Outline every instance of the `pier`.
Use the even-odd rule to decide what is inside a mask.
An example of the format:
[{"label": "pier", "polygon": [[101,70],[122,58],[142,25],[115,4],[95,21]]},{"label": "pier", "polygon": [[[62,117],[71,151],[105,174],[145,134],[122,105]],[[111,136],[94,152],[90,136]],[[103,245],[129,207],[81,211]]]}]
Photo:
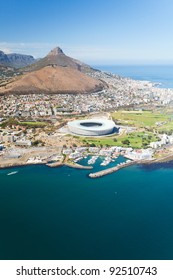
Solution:
[{"label": "pier", "polygon": [[63,165],[70,167],[78,169],[91,169],[94,167],[90,166],[86,166],[75,163],[66,163]]},{"label": "pier", "polygon": [[90,173],[89,176],[91,178],[97,178],[110,174],[119,170],[126,167],[137,164],[138,163],[140,162],[138,161],[128,161],[130,162],[126,162],[118,165],[111,168],[110,168],[100,171],[94,173]]},{"label": "pier", "polygon": [[63,166],[63,163],[61,162],[55,162],[51,163],[47,163],[46,165],[49,167],[59,167]]},{"label": "pier", "polygon": [[56,167],[67,166],[72,168],[81,169],[91,169],[94,167],[90,166],[84,166],[76,163],[72,163],[71,161],[71,163],[67,162],[63,163],[64,162],[56,162],[52,163],[46,164],[47,166],[52,167]]}]

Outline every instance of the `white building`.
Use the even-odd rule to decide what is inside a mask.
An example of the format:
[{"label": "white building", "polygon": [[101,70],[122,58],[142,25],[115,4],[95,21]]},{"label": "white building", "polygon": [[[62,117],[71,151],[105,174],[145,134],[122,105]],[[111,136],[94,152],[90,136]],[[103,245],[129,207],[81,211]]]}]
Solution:
[{"label": "white building", "polygon": [[150,160],[152,159],[153,151],[150,149],[147,149],[143,150],[134,150],[130,152],[128,152],[125,154],[125,158],[126,157],[132,160]]},{"label": "white building", "polygon": [[92,153],[98,153],[100,149],[99,147],[89,147],[89,152]]},{"label": "white building", "polygon": [[74,159],[78,158],[82,156],[82,154],[78,152],[74,152],[75,153],[71,153],[69,156],[70,159]]},{"label": "white building", "polygon": [[71,149],[63,149],[62,153],[65,155],[68,155],[72,153],[74,151]]},{"label": "white building", "polygon": [[162,146],[161,141],[156,141],[158,142],[151,142],[149,146],[154,149],[156,149]]},{"label": "white building", "polygon": [[87,149],[87,147],[78,147],[74,150],[77,152],[82,153],[86,151]]},{"label": "white building", "polygon": [[31,146],[32,144],[30,140],[26,140],[22,139],[17,141],[16,140],[15,145],[20,146]]},{"label": "white building", "polygon": [[85,120],[77,120],[69,122],[68,123],[68,127],[69,131],[73,133],[73,134],[89,136],[97,136],[110,134],[116,131],[117,132],[118,132],[118,128],[116,127],[114,122],[110,120],[102,119],[87,119]]}]

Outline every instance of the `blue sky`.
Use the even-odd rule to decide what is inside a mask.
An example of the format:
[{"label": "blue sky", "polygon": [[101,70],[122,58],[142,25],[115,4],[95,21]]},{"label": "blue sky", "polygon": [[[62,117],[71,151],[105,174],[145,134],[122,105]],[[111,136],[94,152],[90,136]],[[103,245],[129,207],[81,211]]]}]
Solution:
[{"label": "blue sky", "polygon": [[173,63],[173,38],[172,34],[173,26],[173,0],[68,0],[1,0],[0,13],[0,49],[6,52],[14,52],[31,54],[37,57],[41,57],[47,54],[49,50],[56,46],[61,46],[66,54],[91,64],[110,64],[169,63]]}]

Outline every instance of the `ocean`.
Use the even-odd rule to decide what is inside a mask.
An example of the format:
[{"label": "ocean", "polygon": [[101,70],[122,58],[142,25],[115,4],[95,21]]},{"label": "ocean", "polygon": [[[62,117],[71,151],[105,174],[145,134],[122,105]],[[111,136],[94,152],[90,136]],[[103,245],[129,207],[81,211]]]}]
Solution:
[{"label": "ocean", "polygon": [[[92,179],[88,177],[89,170],[78,170],[67,167],[51,168],[44,165],[37,165],[0,169],[0,221],[1,225],[0,236],[0,259],[78,259],[82,260],[91,259],[97,260],[104,259],[128,259],[158,259],[173,259],[173,175],[173,162],[159,164],[130,166],[117,172],[98,179]],[[125,70],[124,66],[111,68],[105,70],[134,78],[145,79],[171,85],[170,73],[165,80],[165,70],[160,75],[161,79],[155,80],[161,70],[157,70],[157,76],[149,75],[146,70],[144,77],[137,70],[133,72],[131,67]],[[93,170],[100,170],[101,159],[98,159]],[[121,162],[124,160],[121,156],[117,161]],[[8,173],[18,171],[9,176]],[[86,159],[80,163],[86,164]]]},{"label": "ocean", "polygon": [[158,87],[167,88],[173,88],[173,65],[117,65],[110,65],[108,66],[102,65],[95,66],[97,65],[93,66],[93,67],[100,70],[109,72],[120,75],[120,76],[127,77],[138,80],[145,80],[150,81],[154,83],[158,83],[162,84]]},{"label": "ocean", "polygon": [[[0,215],[1,219],[0,242],[0,259],[99,259],[173,259],[173,189],[172,185],[173,179],[173,161],[168,164],[162,164],[143,166],[132,166],[98,179],[92,179],[88,177],[89,170],[79,170],[66,167],[52,168],[42,165],[19,167],[0,170]],[[99,160],[95,165],[95,170],[100,170]],[[9,172],[19,171],[8,177]]]}]

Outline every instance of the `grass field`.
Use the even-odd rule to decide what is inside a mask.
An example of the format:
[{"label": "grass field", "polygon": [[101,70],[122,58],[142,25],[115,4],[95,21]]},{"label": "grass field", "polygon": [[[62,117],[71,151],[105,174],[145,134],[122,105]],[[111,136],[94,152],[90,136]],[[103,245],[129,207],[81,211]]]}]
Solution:
[{"label": "grass field", "polygon": [[150,142],[157,141],[158,139],[153,133],[149,132],[135,132],[125,135],[121,136],[117,135],[117,136],[94,138],[88,138],[78,137],[82,140],[83,144],[89,145],[102,146],[119,146],[137,148],[146,148],[149,144]]},{"label": "grass field", "polygon": [[43,127],[47,125],[49,125],[45,122],[19,122],[19,124],[30,127]]},{"label": "grass field", "polygon": [[26,121],[20,121],[14,118],[9,118],[8,120],[2,123],[1,122],[1,126],[0,124],[1,128],[4,128],[8,126],[16,125],[20,125],[25,126],[29,128],[38,128],[43,127],[48,125],[48,123],[46,122],[32,121],[26,122],[28,121],[24,122]]},{"label": "grass field", "polygon": [[120,146],[136,148],[144,148],[148,147],[151,142],[159,141],[157,134],[166,132],[171,134],[173,131],[173,114],[169,113],[146,111],[118,111],[111,114],[111,115],[116,124],[127,126],[133,126],[137,128],[138,132],[132,132],[127,134],[110,136],[104,137],[100,137],[96,138],[96,137],[85,138],[79,137],[79,138],[84,144],[96,146]]},{"label": "grass field", "polygon": [[132,125],[138,127],[153,127],[155,128],[159,126],[156,124],[161,123],[159,124],[165,123],[165,122],[173,125],[173,115],[169,114],[164,114],[159,112],[145,111],[118,111],[111,114],[116,123],[117,120],[118,122],[119,123],[125,125]]}]

